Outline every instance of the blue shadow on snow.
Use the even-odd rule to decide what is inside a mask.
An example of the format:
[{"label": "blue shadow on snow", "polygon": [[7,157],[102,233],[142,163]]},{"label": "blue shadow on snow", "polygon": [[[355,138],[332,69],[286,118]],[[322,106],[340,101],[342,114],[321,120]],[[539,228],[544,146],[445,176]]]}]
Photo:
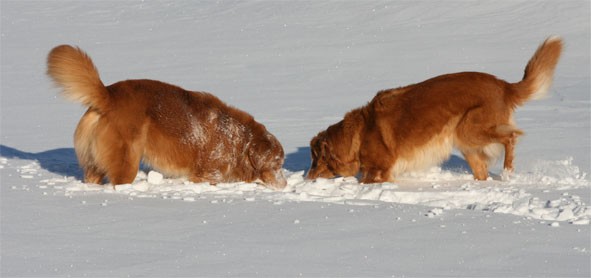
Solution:
[{"label": "blue shadow on snow", "polygon": [[[83,172],[78,165],[77,157],[73,148],[62,148],[35,153],[30,153],[18,150],[4,145],[0,145],[0,155],[7,158],[15,158],[27,160],[37,160],[42,168],[50,172],[64,176],[73,176],[78,179],[83,179]],[[311,163],[310,151],[310,147],[298,147],[297,151],[286,155],[285,162],[283,167],[291,172],[304,171],[306,176]],[[442,169],[457,172],[471,172],[467,162],[462,158],[456,155],[452,155],[449,159],[442,164]],[[149,170],[143,164],[141,170]]]},{"label": "blue shadow on snow", "polygon": [[77,158],[73,148],[62,148],[51,150],[35,153],[30,153],[18,150],[4,145],[0,145],[0,156],[8,158],[14,158],[26,160],[34,160],[38,162],[42,168],[50,172],[64,176],[73,176],[78,179],[82,179],[83,173],[81,169],[79,168]]},{"label": "blue shadow on snow", "polygon": [[310,147],[298,147],[297,151],[286,155],[284,164],[283,168],[284,168],[292,172],[295,172],[304,170],[306,175],[308,171],[311,164],[311,158]]}]

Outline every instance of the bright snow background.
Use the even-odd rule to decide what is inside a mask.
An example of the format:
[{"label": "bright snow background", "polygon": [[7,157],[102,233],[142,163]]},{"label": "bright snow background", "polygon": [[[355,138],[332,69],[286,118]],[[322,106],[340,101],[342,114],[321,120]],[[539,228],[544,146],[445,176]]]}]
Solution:
[{"label": "bright snow background", "polygon": [[[1,1],[1,153],[0,162],[1,216],[1,276],[462,276],[590,276],[590,265],[590,127],[590,1],[238,1]],[[179,85],[187,89],[211,91],[225,101],[252,114],[280,139],[286,151],[289,186],[284,192],[273,192],[252,184],[231,184],[215,187],[170,179],[159,180],[158,174],[140,172],[134,184],[112,189],[81,184],[71,140],[73,131],[84,109],[59,97],[45,75],[45,56],[52,47],[65,43],[79,45],[91,55],[106,84],[129,78],[152,78]],[[528,103],[516,112],[516,122],[526,133],[517,148],[515,176],[474,183],[461,156],[455,156],[441,167],[404,177],[396,184],[361,186],[353,178],[303,182],[302,174],[309,164],[308,140],[319,131],[342,118],[343,114],[371,99],[378,90],[418,82],[440,74],[467,70],[484,71],[510,81],[518,81],[529,58],[547,35],[562,35],[566,45],[549,99]],[[499,164],[491,172],[499,174]]]}]

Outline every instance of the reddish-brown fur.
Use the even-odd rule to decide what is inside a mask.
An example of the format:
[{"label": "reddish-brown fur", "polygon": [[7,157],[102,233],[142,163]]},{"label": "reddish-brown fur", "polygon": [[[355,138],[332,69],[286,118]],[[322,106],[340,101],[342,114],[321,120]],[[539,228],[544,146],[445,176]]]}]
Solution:
[{"label": "reddish-brown fur", "polygon": [[85,182],[101,184],[105,176],[113,185],[131,183],[135,179],[141,160],[170,176],[184,176],[195,182],[208,182],[214,184],[224,182],[261,182],[270,187],[281,188],[287,184],[281,169],[284,159],[284,152],[278,140],[250,115],[227,105],[209,93],[188,91],[176,86],[153,80],[127,80],[104,86],[90,58],[81,49],[66,45],[53,48],[48,57],[48,74],[64,91],[66,97],[81,102],[89,108],[80,120],[74,136],[75,149],[85,176]]},{"label": "reddish-brown fur", "polygon": [[366,105],[347,113],[343,120],[329,127],[311,140],[312,165],[307,177],[313,179],[319,177],[354,176],[361,170],[363,183],[371,183],[391,181],[401,173],[439,164],[449,157],[454,146],[461,151],[477,180],[488,179],[489,162],[500,155],[504,148],[505,155],[504,168],[512,172],[516,139],[524,133],[516,127],[512,119],[514,109],[528,100],[544,96],[551,84],[554,69],[561,53],[562,43],[558,37],[551,37],[540,46],[528,64],[522,81],[511,84],[486,73],[466,72],[443,75],[409,86],[381,91]]}]

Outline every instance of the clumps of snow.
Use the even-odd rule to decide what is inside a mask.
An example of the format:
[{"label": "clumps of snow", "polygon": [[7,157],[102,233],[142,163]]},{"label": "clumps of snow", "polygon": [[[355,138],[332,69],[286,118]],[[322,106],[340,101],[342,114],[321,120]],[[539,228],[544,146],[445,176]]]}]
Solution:
[{"label": "clumps of snow", "polygon": [[443,213],[443,208],[435,208],[431,209],[427,214],[424,215],[430,218],[437,216]]},{"label": "clumps of snow", "polygon": [[8,165],[8,159],[4,157],[0,157],[0,169],[4,169],[5,166]]},{"label": "clumps of snow", "polygon": [[[441,181],[473,180],[472,174],[466,172],[462,173],[455,172],[447,170],[443,170],[440,166],[434,166],[424,171],[416,172],[409,172],[402,174],[399,178],[399,180],[403,181],[407,180],[412,181],[419,180],[423,182],[443,182]],[[438,185],[434,184],[436,186]]]},{"label": "clumps of snow", "polygon": [[163,175],[155,171],[150,171],[148,174],[147,179],[148,183],[157,185],[162,183],[164,178]]},{"label": "clumps of snow", "polygon": [[39,164],[35,162],[25,165],[20,167],[16,170],[20,175],[21,178],[26,179],[32,179],[36,177],[40,168]]},{"label": "clumps of snow", "polygon": [[195,197],[193,197],[187,196],[189,197],[185,197],[181,200],[188,202],[193,202],[195,201]]},{"label": "clumps of snow", "polygon": [[564,190],[570,189],[583,186],[588,186],[590,182],[586,179],[587,173],[581,171],[579,167],[573,164],[573,157],[568,157],[567,159],[554,161],[540,161],[536,162],[533,168],[530,172],[524,174],[516,175],[508,181],[511,184],[523,184],[549,186],[553,186],[553,189]]},{"label": "clumps of snow", "polygon": [[588,216],[587,218],[583,218],[577,219],[570,221],[571,224],[578,225],[589,225],[591,221]]},{"label": "clumps of snow", "polygon": [[523,198],[518,198],[510,204],[500,204],[491,206],[489,210],[500,213],[505,213],[529,217],[537,219],[563,221],[567,221],[571,223],[583,223],[588,222],[591,217],[591,208],[582,202],[579,196],[574,195],[567,198],[563,198],[552,200],[542,200],[537,197],[526,196]]},{"label": "clumps of snow", "polygon": [[[577,225],[590,225],[591,209],[578,195],[564,192],[554,199],[541,198],[539,192],[547,193],[558,188],[562,190],[587,187],[591,185],[579,168],[572,164],[572,158],[567,160],[539,162],[532,172],[512,174],[509,180],[476,182],[468,174],[444,171],[436,167],[424,173],[411,173],[403,176],[398,183],[360,184],[355,177],[327,179],[305,180],[303,171],[296,172],[284,171],[288,184],[282,191],[276,191],[254,183],[222,183],[214,186],[208,183],[194,183],[184,179],[170,179],[155,171],[150,171],[147,175],[140,171],[133,184],[117,185],[115,189],[110,185],[105,186],[83,183],[71,177],[63,177],[41,180],[38,188],[63,191],[66,196],[90,193],[127,194],[130,200],[134,198],[158,198],[193,202],[203,199],[235,199],[249,202],[266,201],[279,205],[288,202],[318,202],[360,206],[375,205],[381,203],[411,204],[432,207],[424,216],[433,217],[440,215],[449,210],[476,210],[507,214],[528,218],[559,223],[566,222]],[[37,176],[40,168],[37,161],[17,168],[23,179],[28,175]]]}]

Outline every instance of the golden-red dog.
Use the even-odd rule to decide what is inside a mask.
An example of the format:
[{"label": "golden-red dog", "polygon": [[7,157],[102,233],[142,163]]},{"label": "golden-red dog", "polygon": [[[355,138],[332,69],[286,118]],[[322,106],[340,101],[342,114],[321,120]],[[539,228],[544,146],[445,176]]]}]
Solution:
[{"label": "golden-red dog", "polygon": [[513,170],[514,149],[517,137],[524,133],[515,126],[512,117],[514,109],[530,99],[540,98],[546,94],[551,84],[555,67],[560,57],[563,42],[557,37],[549,37],[538,49],[527,65],[523,79],[516,83],[509,83],[485,73],[467,72],[443,75],[409,86],[381,91],[366,105],[347,113],[343,120],[329,127],[311,140],[312,165],[307,177],[313,179],[319,177],[354,176],[361,170],[363,183],[375,183],[391,181],[401,173],[420,169],[439,164],[450,157],[453,146],[461,151],[477,180],[484,180],[488,178],[489,161],[500,156],[505,151],[504,167],[508,172]]},{"label": "golden-red dog", "polygon": [[200,92],[190,92],[176,86],[152,80],[127,80],[104,86],[91,59],[79,48],[63,45],[53,49],[48,55],[48,74],[63,90],[66,97],[80,102],[89,108],[81,119],[75,132],[74,143],[79,162],[84,171],[84,182],[101,184],[105,176],[113,185],[131,183],[136,176],[141,160],[168,175],[188,177],[191,181],[216,183],[245,181],[250,182],[261,182],[270,187],[281,188],[287,186],[282,170],[284,152],[278,140],[250,115],[227,105],[211,94]]}]

